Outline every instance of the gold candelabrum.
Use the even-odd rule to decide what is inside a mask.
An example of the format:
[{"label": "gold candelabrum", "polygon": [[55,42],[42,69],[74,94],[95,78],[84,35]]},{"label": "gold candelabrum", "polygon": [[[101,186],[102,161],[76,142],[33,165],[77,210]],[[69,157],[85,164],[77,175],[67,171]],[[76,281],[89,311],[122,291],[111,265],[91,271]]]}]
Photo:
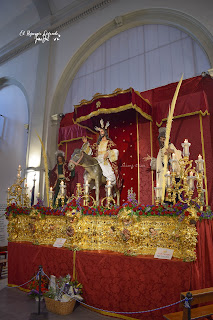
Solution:
[{"label": "gold candelabrum", "polygon": [[[83,206],[88,206],[93,207],[97,205],[96,200],[89,193],[89,188],[90,186],[87,180],[86,181],[82,188],[80,183],[76,184],[76,192],[75,196],[74,194],[69,198],[67,202],[69,202],[73,200],[73,199],[78,200],[80,199],[83,200]],[[105,188],[106,190],[106,195],[107,196],[102,199],[101,204],[103,207],[108,208],[110,207],[112,203],[115,204],[115,200],[113,199],[112,192],[112,187],[113,187],[110,181],[109,180]],[[60,198],[62,207],[64,205],[65,197],[65,186],[63,182],[63,180],[60,184],[60,190],[55,202],[56,207],[58,206],[59,200]],[[53,192],[52,188],[50,188],[49,195],[50,206],[52,209],[53,205]]]},{"label": "gold candelabrum", "polygon": [[[195,160],[196,165],[197,166],[193,167],[193,160],[189,160],[189,146],[191,145],[186,138],[182,144],[183,150],[183,157],[178,161],[173,153],[171,158],[169,162],[170,170],[166,173],[165,177],[166,181],[166,195],[165,200],[174,204],[178,201],[192,206],[192,201],[197,204],[202,208],[204,204],[205,193],[205,189],[203,188],[204,170],[204,161],[201,155],[199,155],[197,160]],[[158,184],[155,188],[155,202],[157,206],[160,202],[161,187]]]},{"label": "gold candelabrum", "polygon": [[7,206],[12,205],[10,204],[15,203],[19,206],[29,207],[30,205],[30,200],[27,191],[28,188],[26,183],[23,187],[23,183],[25,179],[24,177],[22,180],[21,175],[21,166],[20,164],[17,170],[17,177],[15,182],[12,186],[8,188],[7,195]]}]

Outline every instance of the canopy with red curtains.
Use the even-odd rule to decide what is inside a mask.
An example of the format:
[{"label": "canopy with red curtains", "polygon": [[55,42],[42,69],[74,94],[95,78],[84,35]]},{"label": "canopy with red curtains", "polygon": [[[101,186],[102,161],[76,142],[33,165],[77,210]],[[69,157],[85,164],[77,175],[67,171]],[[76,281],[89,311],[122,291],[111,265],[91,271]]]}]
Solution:
[{"label": "canopy with red curtains", "polygon": [[[94,126],[100,126],[100,119],[103,118],[105,122],[110,120],[110,126],[108,129],[110,138],[116,143],[119,151],[120,160],[119,164],[124,180],[123,189],[121,195],[122,203],[127,199],[127,192],[132,186],[137,198],[142,204],[152,204],[154,200],[153,186],[154,188],[155,173],[151,172],[149,164],[142,159],[148,154],[156,156],[159,148],[157,138],[159,126],[165,126],[169,105],[171,103],[177,83],[173,83],[168,85],[140,93],[131,88],[125,90],[117,89],[114,93],[108,95],[96,94],[91,101],[82,100],[80,104],[75,106],[75,110],[74,114],[66,114],[62,120],[59,132],[59,147],[64,150],[68,160],[74,149],[82,146],[82,136],[87,136],[92,142],[96,142],[97,138],[97,134],[94,130]],[[213,158],[213,118],[212,114],[213,102],[213,80],[209,77],[199,77],[184,80],[181,86],[175,109],[171,135],[171,140],[178,149],[182,150],[181,144],[186,138],[192,144],[190,148],[190,158],[196,160],[200,153],[205,161],[205,173],[206,203],[213,207],[213,183],[211,166]],[[78,182],[83,182],[83,170],[79,167],[77,176]]]},{"label": "canopy with red curtains", "polygon": [[[146,192],[142,192],[143,186],[140,186],[140,156],[139,152],[141,143],[146,146],[147,152],[149,152],[151,143],[150,138],[150,122],[153,120],[151,114],[152,110],[151,105],[137,92],[131,88],[125,91],[118,89],[112,94],[108,95],[104,95],[96,94],[91,101],[87,101],[83,100],[80,105],[75,106],[74,121],[73,125],[73,114],[66,114],[62,121],[59,132],[59,145],[66,153],[68,159],[75,148],[82,146],[82,136],[86,135],[90,138],[94,138],[92,142],[97,142],[97,134],[94,130],[95,125],[100,127],[100,119],[103,118],[105,123],[109,120],[110,124],[108,130],[109,136],[117,145],[119,152],[119,165],[123,179],[123,189],[121,193],[121,201],[126,202],[128,190],[132,187],[137,199],[146,204],[151,204],[150,194],[152,194],[152,176],[150,171],[145,173],[143,184],[146,178]],[[79,182],[83,183],[83,172],[82,168],[76,168]],[[143,124],[143,135],[139,136]],[[150,141],[147,143],[147,138]]]}]

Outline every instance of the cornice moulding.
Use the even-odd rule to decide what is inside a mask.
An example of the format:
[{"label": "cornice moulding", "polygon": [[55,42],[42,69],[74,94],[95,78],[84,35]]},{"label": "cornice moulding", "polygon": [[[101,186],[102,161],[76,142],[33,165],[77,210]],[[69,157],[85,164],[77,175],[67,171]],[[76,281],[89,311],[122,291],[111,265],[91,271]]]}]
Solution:
[{"label": "cornice moulding", "polygon": [[[46,17],[38,22],[38,23],[28,28],[31,32],[42,32],[46,30],[49,32],[52,32],[65,29],[67,27],[71,24],[81,19],[110,4],[114,0],[93,1],[91,6],[91,0],[84,0],[82,1],[76,1],[72,4],[64,8],[54,15]],[[6,45],[0,48],[0,65],[28,49],[34,45],[36,45],[33,36],[32,38],[24,36],[19,36],[10,42]],[[18,33],[22,31],[19,29]]]}]

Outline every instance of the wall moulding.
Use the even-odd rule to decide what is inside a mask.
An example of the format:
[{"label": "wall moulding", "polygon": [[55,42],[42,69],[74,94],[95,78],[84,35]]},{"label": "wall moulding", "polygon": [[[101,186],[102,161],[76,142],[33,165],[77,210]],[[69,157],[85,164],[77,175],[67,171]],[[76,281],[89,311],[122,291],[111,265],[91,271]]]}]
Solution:
[{"label": "wall moulding", "polygon": [[177,10],[158,8],[152,9],[145,9],[129,13],[118,18],[121,23],[117,24],[114,19],[101,28],[88,39],[71,58],[64,71],[57,85],[53,99],[51,110],[51,114],[62,112],[66,97],[71,84],[76,74],[81,66],[92,53],[102,44],[107,40],[119,33],[128,29],[147,24],[158,24],[167,25],[178,28],[180,30],[186,33],[199,43],[205,51],[209,59],[211,66],[213,66],[213,36],[200,22],[191,16]]},{"label": "wall moulding", "polygon": [[[89,15],[93,14],[98,10],[110,4],[114,0],[105,0],[99,1],[101,0],[92,1],[86,0],[80,0],[77,6],[72,4],[62,9],[53,16],[48,16],[41,20],[36,24],[28,28],[31,32],[41,32],[41,33],[45,30],[52,32],[62,30],[68,27],[73,23],[82,19]],[[0,65],[34,46],[35,44],[34,38],[24,37],[19,36],[13,40],[6,45],[0,48]],[[18,33],[22,31],[20,30]]]}]

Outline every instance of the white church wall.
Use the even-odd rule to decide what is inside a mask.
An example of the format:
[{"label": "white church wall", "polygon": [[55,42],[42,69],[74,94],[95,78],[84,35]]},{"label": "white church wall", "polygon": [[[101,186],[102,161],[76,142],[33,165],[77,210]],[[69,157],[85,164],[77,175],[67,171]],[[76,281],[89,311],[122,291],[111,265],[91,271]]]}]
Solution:
[{"label": "white church wall", "polygon": [[20,164],[25,171],[26,165],[26,160],[27,144],[28,136],[27,131],[24,126],[28,121],[28,109],[26,99],[24,95],[20,89],[17,86],[11,85],[0,91],[0,112],[4,117],[4,125],[2,135],[0,139],[0,167],[1,173],[0,196],[0,204],[7,204],[7,190],[15,181],[17,173],[17,169]]},{"label": "white church wall", "polygon": [[[51,102],[59,80],[68,63],[74,54],[85,41],[102,27],[115,18],[115,17],[139,10],[153,8],[162,8],[180,11],[183,15],[187,14],[195,19],[206,27],[213,36],[212,12],[213,8],[213,2],[210,0],[198,1],[190,0],[186,1],[182,0],[178,1],[174,1],[166,0],[162,1],[156,0],[135,0],[131,1],[127,0],[121,0],[113,2],[102,10],[98,10],[92,14],[85,17],[72,24],[64,30],[60,31],[61,37],[57,44],[52,47],[53,66],[50,89],[48,93],[48,99],[50,104]],[[174,27],[178,22],[174,21]],[[144,24],[147,23],[145,17]],[[151,42],[155,40],[150,39]],[[125,55],[125,52],[121,53]]]},{"label": "white church wall", "polygon": [[63,112],[65,113],[72,112],[75,104],[79,104],[82,99],[90,100],[95,93],[109,94],[117,88],[125,89],[132,87],[140,92],[167,84],[172,82],[179,81],[183,72],[184,79],[196,76],[209,69],[210,65],[208,58],[202,48],[190,37],[185,33],[173,27],[161,25],[147,25],[137,27],[124,31],[109,39],[91,54],[79,70],[72,83],[68,93]]},{"label": "white church wall", "polygon": [[7,223],[4,214],[7,204],[7,192],[9,186],[10,188],[16,179],[18,166],[22,165],[22,179],[25,175],[28,135],[24,125],[28,123],[28,108],[25,96],[21,90],[16,85],[10,85],[0,91],[0,112],[3,122],[0,139],[0,174],[1,178],[0,191],[0,246],[7,246],[7,230],[6,232]]}]

